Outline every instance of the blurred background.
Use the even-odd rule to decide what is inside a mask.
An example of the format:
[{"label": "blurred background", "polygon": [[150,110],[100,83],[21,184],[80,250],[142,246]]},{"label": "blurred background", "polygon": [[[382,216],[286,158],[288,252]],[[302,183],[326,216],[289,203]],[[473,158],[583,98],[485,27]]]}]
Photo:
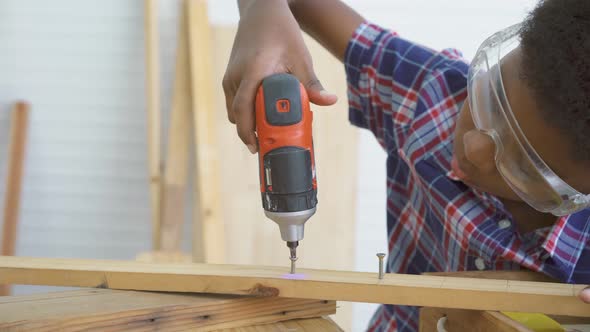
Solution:
[{"label": "blurred background", "polygon": [[[143,1],[135,0],[0,0],[0,195],[0,210],[5,200],[10,119],[10,109],[16,100],[26,100],[31,106],[15,255],[26,256],[118,259],[132,259],[152,249],[152,238],[147,145],[146,60]],[[314,133],[319,189],[318,213],[310,220],[301,246],[299,266],[312,268],[365,271],[377,271],[376,252],[386,252],[385,155],[371,134],[354,128],[348,124],[343,66],[308,38],[317,73],[327,89],[338,93],[341,101],[331,108],[312,107],[316,113]],[[224,237],[224,262],[240,264],[288,265],[287,251],[275,225],[264,217],[260,204],[256,158],[249,154],[226,119],[221,81],[239,17],[235,0],[209,0],[209,18],[211,26],[211,47],[201,52],[211,52],[213,77],[209,91],[214,94],[216,134],[220,164],[219,186]],[[397,31],[404,37],[437,49],[458,48],[469,61],[483,40],[495,31],[521,20],[535,4],[535,0],[423,0],[407,1],[349,0],[348,4],[375,23]],[[165,150],[172,96],[180,0],[160,0],[158,4],[160,84],[162,120],[161,148]],[[364,329],[376,305],[339,303],[338,323],[347,330],[360,331]],[[194,189],[192,185],[186,190],[182,250],[191,253],[193,230]],[[17,286],[13,290],[15,295],[50,290],[46,287]],[[194,153],[190,153],[189,164],[194,166]]]}]

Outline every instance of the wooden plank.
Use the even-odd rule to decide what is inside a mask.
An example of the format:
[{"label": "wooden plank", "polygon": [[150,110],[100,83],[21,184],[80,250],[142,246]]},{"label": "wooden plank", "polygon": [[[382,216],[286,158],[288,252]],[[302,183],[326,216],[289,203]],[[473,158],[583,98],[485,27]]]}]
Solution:
[{"label": "wooden plank", "polygon": [[190,67],[188,55],[188,38],[186,14],[186,5],[183,0],[179,15],[178,38],[176,56],[175,77],[173,89],[172,103],[168,136],[162,201],[163,217],[161,223],[161,249],[165,251],[180,251],[182,228],[184,224],[185,200],[185,195],[187,187],[188,161],[189,154],[190,136],[192,128],[191,121],[191,110],[192,96],[189,71]]},{"label": "wooden plank", "polygon": [[208,331],[279,322],[292,319],[323,316],[335,313],[336,309],[335,302],[331,301],[279,298],[261,298],[229,295],[192,295],[92,289],[0,298],[0,330],[5,331],[33,330],[38,331],[80,331],[87,330],[116,331],[175,330],[197,329],[201,331]]},{"label": "wooden plank", "polygon": [[575,295],[588,285],[579,285],[509,280],[488,280],[418,275],[388,274],[381,281],[375,273],[302,269],[295,275],[289,274],[287,269],[282,267],[200,264],[163,264],[122,261],[35,258],[2,256],[0,260],[0,283],[90,287],[142,290],[217,293],[243,295],[262,295],[312,299],[320,299],[466,309],[530,312],[560,315],[590,317],[590,305],[582,303]]},{"label": "wooden plank", "polygon": [[159,59],[158,5],[157,0],[145,0],[144,27],[145,32],[146,54],[146,73],[147,85],[146,89],[147,101],[147,128],[148,136],[147,140],[148,150],[148,161],[150,196],[152,227],[152,248],[157,251],[160,247],[161,192],[161,156],[160,152],[161,128],[160,91]]},{"label": "wooden plank", "polygon": [[[17,102],[12,110],[11,119],[8,165],[4,206],[1,255],[7,255],[11,256],[15,254],[17,234],[17,227],[20,208],[21,191],[24,166],[25,153],[29,113],[29,105],[24,102]],[[5,295],[9,295],[11,291],[9,286],[0,284],[0,296]]]},{"label": "wooden plank", "polygon": [[216,331],[214,332],[278,332],[276,331],[285,332],[343,332],[344,330],[339,327],[336,323],[329,318],[325,317],[315,318],[299,319],[276,323],[271,324],[257,325],[245,327],[225,329]]},{"label": "wooden plank", "polygon": [[437,324],[442,317],[446,317],[446,321],[444,327],[447,332],[462,332],[467,331],[490,332],[533,332],[532,330],[521,324],[498,312],[437,308],[420,308],[420,316],[419,331],[424,332],[438,331]]},{"label": "wooden plank", "polygon": [[513,280],[528,281],[551,282],[560,282],[544,274],[527,270],[518,270],[516,271],[468,271],[446,272],[432,272],[424,273],[424,275],[441,276],[462,277],[467,278],[490,279],[500,279]]},{"label": "wooden plank", "polygon": [[225,262],[225,237],[224,226],[221,213],[220,178],[219,174],[220,164],[218,153],[219,146],[216,140],[215,106],[213,100],[213,82],[211,65],[210,30],[207,11],[207,0],[188,0],[189,42],[192,91],[195,139],[196,173],[196,199],[193,229],[193,260],[197,262],[220,263]]}]

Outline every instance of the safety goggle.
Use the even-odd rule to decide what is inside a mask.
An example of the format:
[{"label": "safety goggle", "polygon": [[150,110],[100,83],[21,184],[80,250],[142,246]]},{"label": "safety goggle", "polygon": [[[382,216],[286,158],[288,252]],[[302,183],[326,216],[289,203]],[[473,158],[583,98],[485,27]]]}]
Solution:
[{"label": "safety goggle", "polygon": [[519,36],[520,24],[516,24],[502,31],[496,33],[484,41],[478,50],[470,66],[468,76],[468,100],[475,125],[477,129],[491,137],[495,144],[495,164],[501,175],[515,193],[527,203],[538,211],[551,213],[557,216],[567,215],[590,206],[590,195],[585,195],[568,185],[552,171],[533,148],[523,133],[514,116],[505,91],[502,78],[501,63],[503,58],[518,47],[520,43]]}]

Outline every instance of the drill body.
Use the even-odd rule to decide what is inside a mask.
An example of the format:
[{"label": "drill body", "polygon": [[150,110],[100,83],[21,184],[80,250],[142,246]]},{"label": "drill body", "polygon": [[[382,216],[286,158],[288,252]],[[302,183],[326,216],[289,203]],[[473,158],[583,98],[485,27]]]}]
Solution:
[{"label": "drill body", "polygon": [[296,260],[295,249],[304,236],[304,223],[316,212],[317,198],[317,189],[312,132],[313,113],[311,112],[307,94],[302,84],[291,74],[274,74],[264,79],[256,94],[256,129],[259,147],[259,170],[262,205],[268,218],[278,224],[282,238],[290,249],[292,263]]}]

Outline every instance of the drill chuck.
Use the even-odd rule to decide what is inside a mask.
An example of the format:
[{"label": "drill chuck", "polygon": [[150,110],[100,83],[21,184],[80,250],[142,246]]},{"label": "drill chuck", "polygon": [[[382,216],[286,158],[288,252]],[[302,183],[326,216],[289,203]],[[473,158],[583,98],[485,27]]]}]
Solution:
[{"label": "drill chuck", "polygon": [[316,212],[316,207],[306,210],[294,212],[272,212],[265,210],[265,215],[279,225],[281,237],[284,241],[291,242],[297,242],[303,239],[304,235],[304,223]]}]

